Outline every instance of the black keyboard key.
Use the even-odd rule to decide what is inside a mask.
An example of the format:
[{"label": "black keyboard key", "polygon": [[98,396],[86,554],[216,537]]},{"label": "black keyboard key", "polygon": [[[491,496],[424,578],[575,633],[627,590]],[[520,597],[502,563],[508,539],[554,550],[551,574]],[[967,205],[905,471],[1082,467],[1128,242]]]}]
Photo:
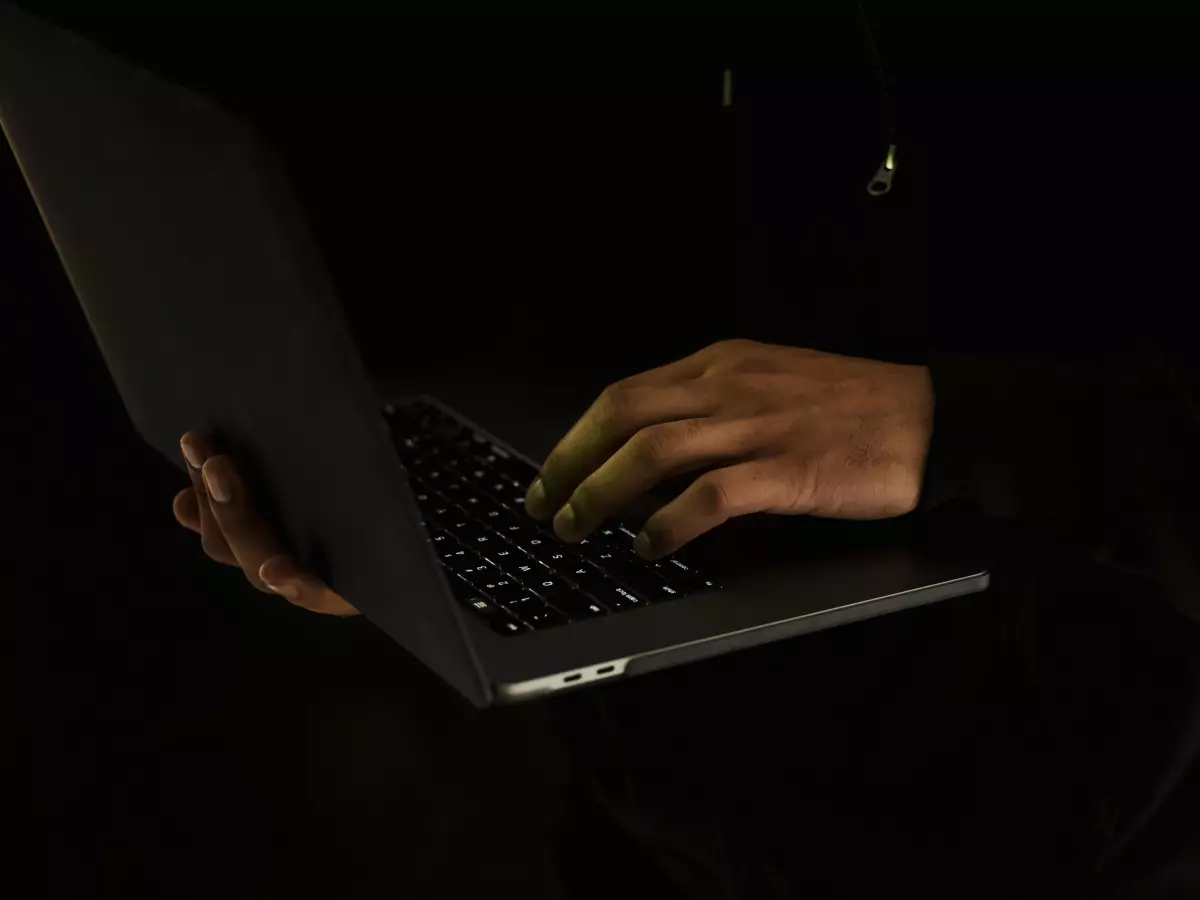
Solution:
[{"label": "black keyboard key", "polygon": [[499,578],[494,580],[483,582],[475,582],[476,586],[488,597],[500,605],[505,606],[523,596],[528,594],[528,590],[522,585],[512,580],[504,578]]},{"label": "black keyboard key", "polygon": [[584,556],[586,561],[599,568],[606,574],[619,580],[632,568],[637,564],[637,558],[627,551],[623,551],[612,547],[606,547],[602,549],[598,548]]},{"label": "black keyboard key", "polygon": [[606,544],[596,542],[589,538],[572,545],[574,550],[582,559],[593,565],[599,565],[598,559],[604,554],[611,556],[614,548]]},{"label": "black keyboard key", "polygon": [[562,594],[555,600],[553,605],[573,621],[602,617],[608,614],[608,610],[596,600],[579,590],[573,590]]},{"label": "black keyboard key", "polygon": [[496,459],[489,467],[494,471],[498,472],[520,487],[522,491],[527,490],[539,473],[538,468],[509,454],[493,445],[490,449]]},{"label": "black keyboard key", "polygon": [[470,537],[460,539],[463,546],[467,547],[486,557],[490,548],[494,546],[507,546],[506,542],[495,534],[484,530],[484,532]]},{"label": "black keyboard key", "polygon": [[492,502],[486,493],[469,481],[463,480],[457,490],[456,501],[467,508],[467,504],[475,505],[481,502]]},{"label": "black keyboard key", "polygon": [[479,554],[488,561],[495,565],[512,578],[510,568],[527,563],[527,556],[516,549],[512,547],[502,540],[494,540],[479,548]]},{"label": "black keyboard key", "polygon": [[456,436],[443,441],[443,446],[447,448],[458,456],[470,459],[476,445],[473,433],[466,427]]},{"label": "black keyboard key", "polygon": [[479,513],[472,513],[488,528],[493,529],[500,533],[500,529],[511,523],[511,515],[506,509],[496,506],[482,508]]},{"label": "black keyboard key", "polygon": [[452,533],[446,528],[446,524],[463,516],[461,510],[456,506],[447,502],[442,502],[441,505],[435,505],[427,509],[420,509],[427,525],[439,528],[447,533]]},{"label": "black keyboard key", "polygon": [[616,529],[622,541],[627,541],[630,548],[632,548],[632,544],[637,535],[637,531],[622,523],[618,523]]},{"label": "black keyboard key", "polygon": [[719,583],[705,575],[695,574],[684,579],[672,582],[672,587],[685,596],[720,589]]},{"label": "black keyboard key", "polygon": [[593,532],[588,538],[594,543],[608,545],[624,549],[632,547],[632,537],[625,535],[617,525],[604,525]]},{"label": "black keyboard key", "polygon": [[498,478],[502,478],[506,484],[512,484],[512,479],[502,473],[497,464],[503,458],[496,454],[491,446],[486,444],[477,444],[470,448],[469,456],[475,463],[479,467],[489,471]]},{"label": "black keyboard key", "polygon": [[651,563],[652,569],[670,584],[696,575],[694,567],[685,561],[674,556],[670,556]]},{"label": "black keyboard key", "polygon": [[406,464],[411,464],[423,469],[435,469],[440,468],[444,460],[444,451],[434,440],[423,441],[408,437],[397,449],[397,453]]},{"label": "black keyboard key", "polygon": [[525,615],[524,621],[535,630],[539,630],[568,623],[568,619],[559,611],[545,605],[543,609],[533,611]]},{"label": "black keyboard key", "polygon": [[613,611],[644,607],[650,605],[645,598],[614,582],[608,582],[606,586],[593,595],[597,601]]},{"label": "black keyboard key", "polygon": [[503,571],[510,577],[531,588],[538,583],[551,575],[548,569],[536,561],[531,559],[527,556],[522,555],[519,559],[510,560],[507,566],[502,566]]},{"label": "black keyboard key", "polygon": [[489,618],[489,624],[493,631],[505,636],[512,636],[525,633],[531,630],[529,626],[502,610],[497,609]]},{"label": "black keyboard key", "polygon": [[608,579],[604,576],[594,567],[581,563],[581,564],[562,573],[570,582],[583,591],[594,596],[597,591],[602,591],[610,587]]},{"label": "black keyboard key", "polygon": [[403,434],[393,429],[391,433],[393,446],[398,456],[405,461],[423,456],[421,450],[422,438],[418,432],[411,432],[407,434]]},{"label": "black keyboard key", "polygon": [[498,581],[504,577],[502,572],[496,567],[475,555],[474,564],[457,572],[478,589],[482,589],[483,584]]},{"label": "black keyboard key", "polygon": [[461,475],[464,480],[471,485],[481,487],[492,482],[495,477],[494,473],[477,465],[467,462],[460,470]]},{"label": "black keyboard key", "polygon": [[531,589],[546,601],[553,604],[557,597],[574,590],[573,586],[563,579],[556,576],[544,577],[530,585]]},{"label": "black keyboard key", "polygon": [[[493,494],[504,506],[523,517],[528,518],[529,523],[537,523],[534,519],[528,517],[525,508],[525,498],[528,486],[522,487],[510,483],[504,491]],[[494,484],[494,482],[487,482],[487,484]]]},{"label": "black keyboard key", "polygon": [[[480,482],[477,486],[495,500],[503,505],[507,506],[507,501],[515,492],[514,485],[509,481],[494,477],[494,478]],[[523,501],[523,493],[522,492],[521,497]]]},{"label": "black keyboard key", "polygon": [[491,619],[498,613],[504,612],[488,600],[476,594],[468,598],[460,598],[463,606],[468,609],[479,618],[486,621]]},{"label": "black keyboard key", "polygon": [[439,552],[439,559],[443,565],[451,571],[462,574],[480,564],[480,558],[470,550],[454,546],[448,548],[443,552]]},{"label": "black keyboard key", "polygon": [[588,560],[591,554],[602,552],[609,549],[607,545],[593,541],[591,538],[585,538],[568,546],[582,559]]},{"label": "black keyboard key", "polygon": [[447,474],[445,479],[442,483],[438,485],[437,490],[451,502],[461,506],[466,495],[465,488],[466,486],[461,479]]},{"label": "black keyboard key", "polygon": [[465,545],[470,545],[474,539],[486,535],[488,530],[480,523],[456,510],[458,515],[451,514],[444,518],[436,513],[433,521]]},{"label": "black keyboard key", "polygon": [[444,472],[439,469],[430,466],[423,462],[419,466],[418,476],[426,485],[433,489],[440,489],[445,485],[454,480]]},{"label": "black keyboard key", "polygon": [[546,607],[546,604],[541,598],[530,592],[525,592],[510,599],[503,605],[511,614],[523,620],[527,620],[527,616]]},{"label": "black keyboard key", "polygon": [[469,514],[482,521],[497,521],[508,520],[511,514],[481,491],[473,488],[468,485],[464,485],[465,490],[458,501],[461,507]]},{"label": "black keyboard key", "polygon": [[536,530],[525,524],[511,520],[493,526],[505,539],[519,546],[528,539],[541,536]]},{"label": "black keyboard key", "polygon": [[541,553],[535,554],[535,558],[560,575],[565,575],[571,570],[583,564],[583,559],[573,552],[564,548],[551,548]]},{"label": "black keyboard key", "polygon": [[444,550],[459,549],[457,542],[451,535],[434,525],[429,525],[427,528],[427,535],[429,540],[439,551]]},{"label": "black keyboard key", "polygon": [[574,567],[582,561],[581,557],[567,549],[564,545],[551,545],[545,542],[538,543],[535,539],[530,539],[519,545],[535,559],[557,572]]},{"label": "black keyboard key", "polygon": [[624,570],[619,576],[615,576],[616,580],[652,602],[658,602],[664,600],[675,599],[684,595],[680,590],[670,585],[656,574],[635,565]]},{"label": "black keyboard key", "polygon": [[514,540],[510,538],[517,547],[535,558],[540,558],[540,555],[556,552],[562,545],[548,538],[542,534],[535,534],[522,537]]},{"label": "black keyboard key", "polygon": [[452,479],[460,479],[464,477],[468,464],[453,454],[443,453],[434,458],[430,459],[429,462]]}]

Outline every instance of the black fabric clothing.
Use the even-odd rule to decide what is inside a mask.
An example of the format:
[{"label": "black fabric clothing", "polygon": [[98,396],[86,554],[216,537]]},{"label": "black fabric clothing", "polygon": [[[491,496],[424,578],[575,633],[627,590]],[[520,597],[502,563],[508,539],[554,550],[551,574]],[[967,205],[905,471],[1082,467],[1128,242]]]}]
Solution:
[{"label": "black fabric clothing", "polygon": [[[876,164],[827,168],[823,194],[843,201],[797,223],[786,211],[803,208],[804,145],[825,130],[802,118],[812,75],[778,70],[735,78],[748,117],[737,137],[755,133],[742,245],[735,334],[930,365],[939,406],[921,506],[941,512],[996,556],[989,594],[874,622],[597,692],[603,711],[589,739],[603,748],[596,795],[623,829],[636,836],[687,896],[871,896],[898,884],[919,885],[926,896],[1169,896],[1184,891],[1197,836],[1180,807],[1196,779],[1197,668],[1194,485],[1187,466],[1197,447],[1197,372],[1180,339],[1178,299],[1188,282],[1182,250],[1194,226],[1171,215],[1165,172],[1179,171],[1188,142],[1179,130],[1179,84],[1082,83],[1068,79],[911,80],[903,97],[905,134],[895,192],[867,209],[852,201]],[[810,270],[804,244],[824,227],[864,265],[858,293],[842,294],[850,280]],[[817,329],[805,313],[833,296],[855,311],[850,327]],[[1105,159],[1087,153],[1088,121],[1108,121]],[[1137,861],[1153,845],[1160,871],[1135,887]],[[995,157],[982,190],[964,190],[979,174],[981,152]],[[795,694],[761,694],[784,673]],[[1175,847],[1173,876],[1162,843]],[[1113,157],[1135,180],[1111,171]]]},{"label": "black fabric clothing", "polygon": [[[924,896],[1173,897],[1195,893],[1197,750],[1200,745],[1196,480],[1188,466],[1200,447],[1199,384],[1184,330],[1195,225],[1177,209],[1196,139],[1191,81],[1058,70],[935,71],[912,65],[904,10],[879,17],[878,41],[889,68],[901,135],[894,192],[871,201],[864,187],[886,151],[877,85],[849,3],[826,18],[745,17],[672,32],[590,31],[551,49],[531,31],[375,30],[371,16],[344,9],[344,28],[299,23],[267,46],[253,23],[189,56],[176,29],[139,42],[119,26],[97,29],[108,41],[249,114],[278,147],[306,206],[372,371],[468,356],[514,358],[557,379],[627,374],[733,336],[930,365],[938,404],[920,512],[941,522],[947,537],[992,556],[993,584],[987,592],[562,698],[550,704],[577,771],[571,816],[556,835],[562,860],[582,860],[597,841],[610,848],[596,868],[568,867],[569,895],[854,898],[912,889]],[[733,69],[733,107],[720,105],[723,69]]]}]

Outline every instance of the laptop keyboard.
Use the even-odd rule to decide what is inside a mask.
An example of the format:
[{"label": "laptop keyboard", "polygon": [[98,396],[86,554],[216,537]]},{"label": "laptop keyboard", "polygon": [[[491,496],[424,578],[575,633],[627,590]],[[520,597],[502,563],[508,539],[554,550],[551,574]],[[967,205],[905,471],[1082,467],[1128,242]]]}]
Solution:
[{"label": "laptop keyboard", "polygon": [[586,539],[569,545],[558,540],[550,524],[531,519],[524,510],[524,494],[539,470],[502,449],[444,410],[418,400],[402,405],[389,404],[383,412],[423,517],[423,525],[444,567],[455,598],[502,635],[517,635],[673,600],[720,587],[678,553],[653,562],[638,557],[631,548],[636,532],[624,522],[608,521]]}]

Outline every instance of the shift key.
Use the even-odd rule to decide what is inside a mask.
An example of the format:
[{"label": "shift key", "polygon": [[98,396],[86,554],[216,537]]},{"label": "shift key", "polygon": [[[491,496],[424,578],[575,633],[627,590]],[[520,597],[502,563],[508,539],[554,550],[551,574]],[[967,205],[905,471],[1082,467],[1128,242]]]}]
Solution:
[{"label": "shift key", "polygon": [[554,601],[554,606],[573,621],[601,617],[607,615],[607,609],[596,600],[581,591],[575,590],[560,594]]}]

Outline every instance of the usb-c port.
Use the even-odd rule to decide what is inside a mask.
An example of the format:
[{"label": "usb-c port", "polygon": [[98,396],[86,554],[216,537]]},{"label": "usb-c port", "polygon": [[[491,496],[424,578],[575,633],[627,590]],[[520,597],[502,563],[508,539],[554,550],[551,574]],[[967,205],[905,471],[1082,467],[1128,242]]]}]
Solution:
[{"label": "usb-c port", "polygon": [[577,681],[581,679],[583,673],[576,673],[571,675],[564,677],[563,681],[566,683]]},{"label": "usb-c port", "polygon": [[597,675],[602,675],[610,673],[615,670],[615,666],[611,665],[603,667],[597,669],[596,672]]}]

